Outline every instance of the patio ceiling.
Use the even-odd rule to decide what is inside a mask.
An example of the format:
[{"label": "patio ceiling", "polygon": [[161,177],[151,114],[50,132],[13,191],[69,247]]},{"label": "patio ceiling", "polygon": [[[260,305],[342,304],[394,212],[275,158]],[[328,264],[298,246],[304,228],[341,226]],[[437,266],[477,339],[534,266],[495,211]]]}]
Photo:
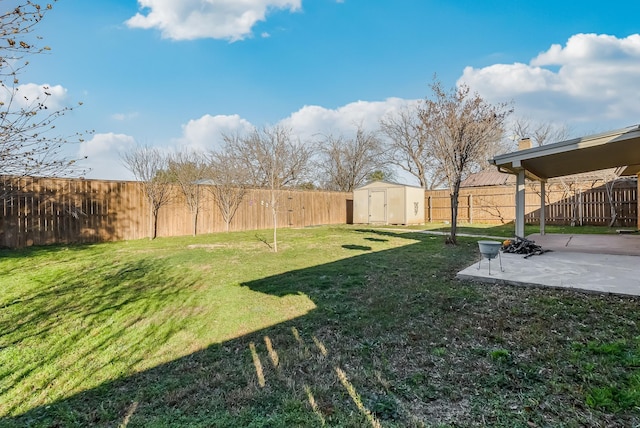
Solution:
[{"label": "patio ceiling", "polygon": [[545,181],[550,178],[575,174],[617,167],[622,167],[620,175],[636,175],[640,170],[640,124],[629,127],[604,133],[574,139],[497,156],[490,161],[501,171],[514,174],[524,171],[527,178],[535,180]]}]

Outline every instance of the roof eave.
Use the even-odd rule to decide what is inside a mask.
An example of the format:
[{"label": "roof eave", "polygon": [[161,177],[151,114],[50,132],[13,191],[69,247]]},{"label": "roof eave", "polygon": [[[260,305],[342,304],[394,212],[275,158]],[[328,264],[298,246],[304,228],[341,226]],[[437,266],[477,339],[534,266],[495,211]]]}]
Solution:
[{"label": "roof eave", "polygon": [[[563,141],[547,145],[521,150],[514,152],[496,156],[492,160],[497,164],[501,164],[524,159],[529,159],[561,153],[579,148],[602,144],[601,140],[616,138],[634,131],[640,132],[640,125],[635,125],[629,127],[607,132]],[[635,136],[629,136],[630,139]]]},{"label": "roof eave", "polygon": [[[499,171],[513,174],[517,174],[524,170],[527,177],[536,180],[545,180],[552,177],[542,177],[529,169],[525,168],[522,164],[525,161],[529,161],[534,159],[566,153],[571,151],[604,145],[613,140],[624,140],[640,138],[640,124],[608,132],[564,141],[548,145],[518,151],[497,156],[489,161],[497,167]],[[628,175],[632,175],[634,168],[628,169]]]}]

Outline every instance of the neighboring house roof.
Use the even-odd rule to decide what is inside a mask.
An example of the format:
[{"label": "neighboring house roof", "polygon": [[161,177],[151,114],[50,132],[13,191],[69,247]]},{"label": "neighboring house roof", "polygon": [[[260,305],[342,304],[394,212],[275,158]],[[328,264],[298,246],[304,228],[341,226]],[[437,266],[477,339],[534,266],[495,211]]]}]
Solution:
[{"label": "neighboring house roof", "polygon": [[514,175],[500,172],[496,170],[486,170],[473,174],[461,182],[461,187],[473,187],[492,186],[512,184],[516,181]]},{"label": "neighboring house roof", "polygon": [[193,182],[193,184],[200,185],[215,185],[217,184],[214,180],[210,179],[200,179],[198,180]]},{"label": "neighboring house roof", "polygon": [[[461,183],[461,187],[479,187],[488,186],[511,185],[516,184],[516,178],[514,174],[503,173],[496,170],[486,170],[471,175]],[[615,177],[619,177],[621,172],[620,168],[612,168],[603,170],[571,175],[559,178],[554,178],[547,180],[551,183],[561,181],[566,182],[585,182],[610,181]],[[625,179],[634,180],[636,177],[625,177]]]}]

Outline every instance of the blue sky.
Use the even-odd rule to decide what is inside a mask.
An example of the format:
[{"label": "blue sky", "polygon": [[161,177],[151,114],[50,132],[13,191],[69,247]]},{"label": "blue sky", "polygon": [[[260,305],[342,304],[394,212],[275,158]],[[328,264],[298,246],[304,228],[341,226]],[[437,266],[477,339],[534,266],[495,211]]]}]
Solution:
[{"label": "blue sky", "polygon": [[[305,140],[319,133],[350,134],[358,123],[373,129],[381,117],[426,96],[434,73],[449,88],[463,81],[492,102],[514,101],[515,116],[565,125],[579,135],[627,126],[640,122],[640,2],[557,1],[302,0],[59,0],[35,31],[52,50],[48,54],[35,57],[21,79],[21,83],[49,84],[57,89],[51,102],[70,103],[82,101],[84,105],[59,121],[58,128],[65,132],[96,130],[83,144],[71,147],[72,155],[87,155],[88,178],[130,179],[119,161],[118,152],[136,144],[156,145],[172,151],[183,148],[208,149],[220,144],[220,132],[232,132],[281,123],[290,127]],[[2,6],[16,3],[4,0]]]}]

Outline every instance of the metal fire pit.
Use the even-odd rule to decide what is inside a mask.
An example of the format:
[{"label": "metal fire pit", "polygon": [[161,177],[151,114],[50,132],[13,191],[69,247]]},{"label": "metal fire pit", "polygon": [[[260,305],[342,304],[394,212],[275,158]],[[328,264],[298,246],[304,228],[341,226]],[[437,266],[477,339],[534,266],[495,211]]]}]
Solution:
[{"label": "metal fire pit", "polygon": [[502,246],[502,242],[492,241],[483,240],[478,242],[479,249],[482,256],[478,266],[479,271],[481,267],[481,262],[483,258],[487,259],[489,264],[489,275],[491,275],[491,271],[490,266],[491,260],[497,257],[499,258],[500,267],[500,271],[505,272],[502,266],[500,250]]}]

